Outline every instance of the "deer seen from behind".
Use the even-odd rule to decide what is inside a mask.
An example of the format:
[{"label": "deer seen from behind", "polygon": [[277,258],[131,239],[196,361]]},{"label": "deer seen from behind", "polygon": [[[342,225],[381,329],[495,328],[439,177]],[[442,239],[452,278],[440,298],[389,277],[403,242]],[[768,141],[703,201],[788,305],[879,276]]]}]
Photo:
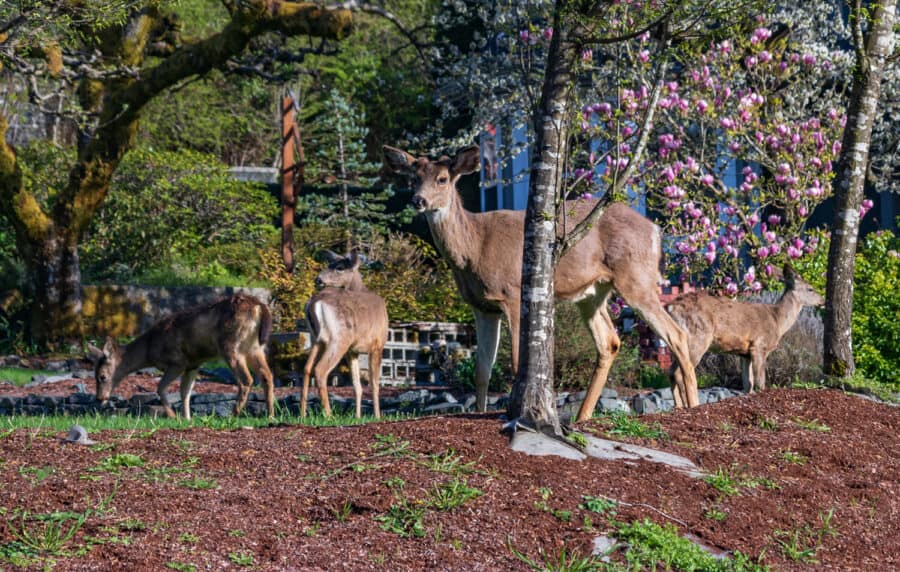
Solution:
[{"label": "deer seen from behind", "polygon": [[190,419],[190,397],[196,375],[201,364],[217,357],[223,357],[235,376],[238,386],[238,395],[234,414],[240,414],[248,398],[253,379],[248,367],[252,368],[262,377],[269,419],[274,417],[274,390],[273,377],[266,360],[266,344],[272,329],[272,317],[268,307],[255,297],[244,294],[237,294],[210,304],[193,307],[176,313],[159,321],[129,344],[119,347],[112,338],[107,338],[102,350],[90,345],[91,357],[95,362],[96,400],[103,402],[108,401],[112,392],[125,376],[139,369],[152,366],[164,372],[156,389],[167,416],[176,417],[168,399],[166,389],[172,380],[181,376],[180,391],[184,418]]},{"label": "deer seen from behind", "polygon": [[[489,377],[497,352],[501,316],[505,315],[510,328],[513,372],[518,365],[520,315],[525,211],[500,210],[474,214],[463,207],[455,185],[461,176],[479,171],[480,153],[478,146],[465,147],[454,158],[442,157],[433,161],[425,157],[416,157],[402,150],[384,146],[385,164],[389,170],[409,177],[413,191],[412,204],[426,219],[438,249],[449,262],[462,298],[471,306],[475,317],[477,340],[476,377],[476,404],[479,411],[485,411]],[[618,292],[671,348],[681,372],[680,380],[689,408],[699,404],[695,374],[690,358],[687,336],[664,310],[658,296],[659,263],[662,253],[659,227],[626,205],[617,203],[609,206],[587,235],[560,259],[555,271],[555,293],[557,298],[575,303],[592,336],[598,355],[590,386],[577,417],[578,422],[590,418],[606,382],[609,370],[621,344],[607,309],[607,302],[613,290]],[[564,208],[567,217],[559,221],[560,231],[570,230],[593,209],[596,200],[568,201]]]},{"label": "deer seen from behind", "polygon": [[358,353],[367,353],[369,358],[369,381],[372,393],[375,418],[380,417],[379,383],[381,371],[382,352],[388,336],[388,317],[384,299],[365,288],[359,270],[360,260],[355,251],[344,258],[326,250],[328,265],[316,278],[316,285],[323,288],[311,298],[306,307],[306,316],[312,340],[310,352],[305,366],[301,396],[301,416],[305,418],[310,377],[315,377],[318,388],[322,408],[326,416],[332,415],[327,389],[328,376],[344,355],[348,357],[355,397],[355,414],[358,419],[361,415],[362,391]]},{"label": "deer seen from behind", "polygon": [[[691,292],[678,297],[667,305],[666,309],[672,317],[690,336],[691,361],[695,367],[708,350],[739,355],[742,362],[742,372],[744,391],[765,390],[765,368],[768,355],[774,350],[785,333],[792,327],[804,306],[822,307],[825,300],[787,264],[782,273],[785,288],[784,293],[775,304],[740,302],[724,297],[712,296],[705,292]],[[675,389],[676,403],[682,398]]]}]

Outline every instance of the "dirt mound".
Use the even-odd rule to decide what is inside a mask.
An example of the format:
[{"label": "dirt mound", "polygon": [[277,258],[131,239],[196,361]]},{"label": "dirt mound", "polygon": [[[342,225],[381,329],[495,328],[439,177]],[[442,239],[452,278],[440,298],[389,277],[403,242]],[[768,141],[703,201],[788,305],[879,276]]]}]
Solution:
[{"label": "dirt mound", "polygon": [[[764,563],[778,570],[890,570],[900,568],[896,523],[900,522],[900,409],[833,391],[775,390],[694,409],[642,418],[645,423],[658,423],[668,437],[630,441],[683,455],[718,478],[708,483],[656,464],[528,457],[511,451],[496,416],[467,415],[331,428],[280,426],[254,430],[216,431],[208,429],[98,432],[90,435],[100,443],[91,447],[60,444],[64,434],[19,429],[0,440],[3,516],[0,520],[0,555],[40,569],[33,551],[24,549],[22,531],[44,531],[47,523],[60,522],[67,529],[75,520],[64,515],[93,509],[55,560],[65,570],[138,570],[239,568],[245,564],[261,570],[502,570],[527,568],[511,549],[537,559],[540,551],[557,555],[561,548],[588,554],[593,539],[606,528],[605,517],[581,508],[585,496],[617,498],[616,521],[645,519],[675,525],[713,547],[755,556],[764,551]],[[611,426],[596,419],[581,427],[605,435]]]}]

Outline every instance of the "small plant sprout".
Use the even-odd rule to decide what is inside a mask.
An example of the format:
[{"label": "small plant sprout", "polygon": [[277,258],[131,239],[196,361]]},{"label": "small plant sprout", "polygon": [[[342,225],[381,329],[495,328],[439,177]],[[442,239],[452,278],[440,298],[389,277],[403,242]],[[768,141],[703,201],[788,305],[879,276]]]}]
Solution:
[{"label": "small plant sprout", "polygon": [[808,457],[799,453],[790,450],[786,450],[781,453],[781,459],[789,463],[799,465],[804,465],[808,461]]},{"label": "small plant sprout", "polygon": [[655,422],[651,425],[646,424],[633,415],[626,413],[618,412],[609,416],[609,419],[612,423],[612,428],[608,430],[608,434],[616,436],[663,440],[668,438],[668,434],[664,431],[659,422]]},{"label": "small plant sprout", "polygon": [[584,501],[579,506],[581,509],[590,511],[595,513],[612,517],[616,514],[615,509],[617,507],[617,503],[615,500],[604,497],[595,497],[586,495],[582,497]]},{"label": "small plant sprout", "polygon": [[462,481],[458,479],[457,479],[437,485],[430,491],[429,496],[428,506],[436,510],[444,511],[451,510],[460,506],[469,500],[474,499],[484,494],[482,491],[468,486],[467,481]]},{"label": "small plant sprout", "polygon": [[236,551],[228,553],[229,559],[235,564],[242,567],[249,567],[255,565],[255,559],[253,554],[247,551]]},{"label": "small plant sprout", "polygon": [[352,512],[353,506],[350,501],[346,501],[342,504],[332,508],[331,511],[337,521],[342,523],[346,522]]},{"label": "small plant sprout", "polygon": [[777,431],[779,427],[778,421],[774,418],[768,417],[760,417],[757,421],[757,425],[762,429],[768,431]]},{"label": "small plant sprout", "polygon": [[816,432],[826,433],[831,431],[831,428],[817,419],[807,420],[800,418],[793,418],[792,422],[796,425],[804,429]]}]

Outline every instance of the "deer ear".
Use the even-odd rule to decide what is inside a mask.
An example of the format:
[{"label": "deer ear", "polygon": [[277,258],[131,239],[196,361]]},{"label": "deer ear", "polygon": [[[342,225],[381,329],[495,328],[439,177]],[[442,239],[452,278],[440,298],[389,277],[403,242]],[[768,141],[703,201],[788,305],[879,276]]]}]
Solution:
[{"label": "deer ear", "polygon": [[454,158],[451,165],[450,170],[453,176],[459,176],[477,172],[480,168],[480,147],[477,145],[471,145],[460,150]]},{"label": "deer ear", "polygon": [[383,145],[384,163],[391,172],[400,172],[409,170],[410,166],[415,162],[415,157],[405,151],[389,146]]},{"label": "deer ear", "polygon": [[342,257],[338,255],[329,249],[325,249],[323,253],[325,259],[328,264],[333,264],[339,261]]},{"label": "deer ear", "polygon": [[104,351],[97,347],[92,344],[88,344],[88,353],[86,356],[90,361],[95,362],[99,360],[100,358],[104,357]]},{"label": "deer ear", "polygon": [[783,269],[783,281],[787,284],[794,284],[796,280],[799,276],[790,263],[785,262]]},{"label": "deer ear", "polygon": [[102,354],[106,356],[112,355],[117,349],[117,345],[115,341],[111,336],[107,336],[102,350]]},{"label": "deer ear", "polygon": [[353,250],[349,255],[349,259],[352,265],[353,269],[357,269],[360,264],[360,258],[356,250]]}]

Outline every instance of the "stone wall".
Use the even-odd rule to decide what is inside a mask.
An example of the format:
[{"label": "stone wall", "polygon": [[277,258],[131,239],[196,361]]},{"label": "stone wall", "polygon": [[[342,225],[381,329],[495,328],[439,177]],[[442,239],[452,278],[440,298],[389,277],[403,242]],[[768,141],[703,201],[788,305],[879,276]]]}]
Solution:
[{"label": "stone wall", "polygon": [[82,291],[83,306],[82,311],[86,335],[99,337],[109,335],[116,337],[129,337],[134,336],[147,329],[158,320],[172,313],[191,306],[209,303],[223,297],[242,292],[255,296],[265,303],[269,303],[270,295],[269,290],[261,288],[184,286],[180,287],[160,287],[121,285],[84,285]]}]

